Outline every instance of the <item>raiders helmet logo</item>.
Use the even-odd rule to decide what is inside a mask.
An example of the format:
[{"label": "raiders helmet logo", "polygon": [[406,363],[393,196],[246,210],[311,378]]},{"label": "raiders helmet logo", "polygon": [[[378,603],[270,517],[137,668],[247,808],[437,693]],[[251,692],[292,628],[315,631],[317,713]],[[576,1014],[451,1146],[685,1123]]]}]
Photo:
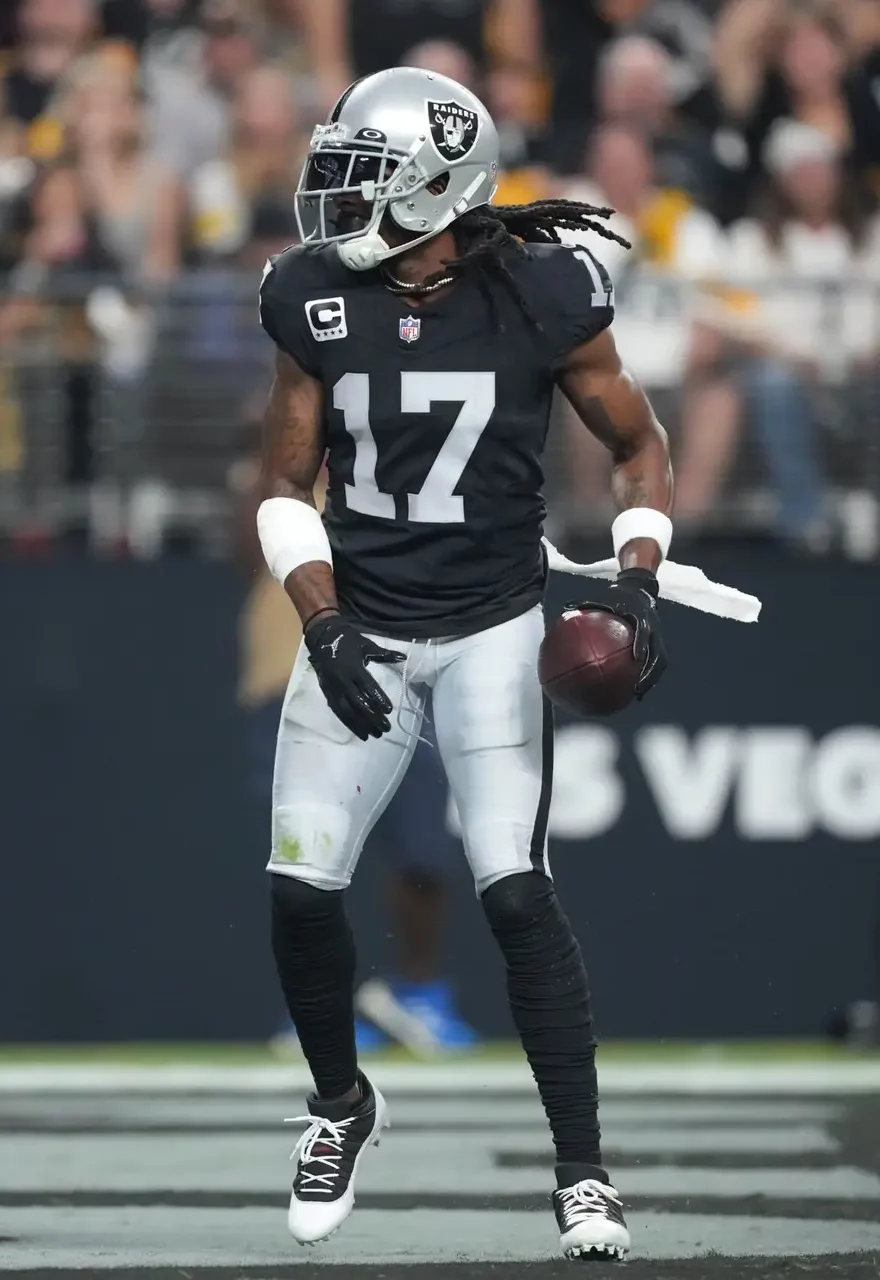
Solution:
[{"label": "raiders helmet logo", "polygon": [[452,161],[463,158],[471,151],[477,139],[478,127],[478,114],[454,101],[439,102],[428,101],[427,106],[433,143],[439,154],[445,159]]}]

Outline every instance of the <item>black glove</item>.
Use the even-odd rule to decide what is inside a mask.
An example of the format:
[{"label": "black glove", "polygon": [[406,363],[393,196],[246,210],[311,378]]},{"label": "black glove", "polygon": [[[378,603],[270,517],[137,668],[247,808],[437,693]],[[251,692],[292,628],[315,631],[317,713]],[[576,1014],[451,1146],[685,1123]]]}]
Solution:
[{"label": "black glove", "polygon": [[390,729],[389,715],[392,710],[392,703],[366,668],[368,662],[394,663],[405,660],[405,654],[380,647],[366,637],[351,623],[337,615],[324,615],[306,625],[304,639],[321,688],[330,708],[340,721],[364,742],[370,737],[378,738]]},{"label": "black glove", "polygon": [[656,603],[659,591],[656,575],[649,569],[631,568],[619,571],[615,584],[609,590],[608,604],[616,615],[631,622],[636,629],[633,651],[636,661],[644,663],[636,689],[636,696],[639,700],[653,688],[668,665],[668,660],[662,637]]}]

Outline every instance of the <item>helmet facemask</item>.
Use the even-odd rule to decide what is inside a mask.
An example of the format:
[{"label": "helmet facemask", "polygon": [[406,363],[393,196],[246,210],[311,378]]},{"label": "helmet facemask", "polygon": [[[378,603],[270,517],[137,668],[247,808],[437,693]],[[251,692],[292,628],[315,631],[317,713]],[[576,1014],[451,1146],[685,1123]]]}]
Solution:
[{"label": "helmet facemask", "polygon": [[371,245],[384,257],[401,251],[408,245],[390,246],[379,236],[379,227],[385,213],[396,199],[410,197],[424,188],[430,179],[415,162],[420,143],[408,154],[392,150],[386,142],[374,143],[365,138],[349,141],[345,126],[334,124],[316,126],[296,194],[296,216],[302,242],[308,247],[364,240],[364,249]]},{"label": "helmet facemask", "polygon": [[[316,126],[296,194],[296,217],[301,240],[306,247],[336,244],[342,262],[354,270],[366,270],[438,234],[455,219],[455,211],[443,206],[429,188],[440,189],[436,179],[419,162],[419,155],[427,141],[420,137],[408,154],[394,150],[385,143],[373,143],[361,136],[349,142],[345,126],[333,124]],[[401,230],[409,233],[400,244],[389,244],[380,233],[380,225],[386,211]]]}]

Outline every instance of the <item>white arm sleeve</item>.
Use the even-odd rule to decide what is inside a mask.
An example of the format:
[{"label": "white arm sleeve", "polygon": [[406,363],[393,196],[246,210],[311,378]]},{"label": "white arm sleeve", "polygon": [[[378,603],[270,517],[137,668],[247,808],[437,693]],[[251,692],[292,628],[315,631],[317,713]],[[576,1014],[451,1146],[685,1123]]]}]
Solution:
[{"label": "white arm sleeve", "polygon": [[282,585],[291,572],[307,562],[322,561],[333,567],[331,549],[320,514],[312,507],[297,499],[275,497],[263,501],[257,511],[257,528],[265,559],[272,574]]},{"label": "white arm sleeve", "polygon": [[621,550],[631,540],[643,538],[653,539],[659,546],[662,560],[667,558],[672,538],[673,528],[671,520],[663,513],[654,509],[641,507],[627,509],[619,514],[612,525],[612,536],[615,556],[619,556]]}]

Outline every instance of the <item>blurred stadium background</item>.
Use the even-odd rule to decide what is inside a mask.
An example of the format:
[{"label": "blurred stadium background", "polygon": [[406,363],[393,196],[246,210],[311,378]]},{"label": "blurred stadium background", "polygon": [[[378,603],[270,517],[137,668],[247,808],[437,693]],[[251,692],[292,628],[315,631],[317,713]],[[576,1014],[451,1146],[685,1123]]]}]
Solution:
[{"label": "blurred stadium background", "polygon": [[[560,194],[613,206],[634,250],[594,244],[616,280],[618,344],[670,430],[677,476],[677,555],[765,599],[761,626],[746,629],[666,609],[673,668],[647,704],[602,724],[558,724],[551,852],[555,874],[588,956],[610,1090],[878,1088],[880,689],[876,678],[880,555],[880,5],[870,0],[9,0],[0,9],[0,940],[0,1085],[13,1100],[52,1090],[304,1088],[294,1044],[277,1045],[281,1008],[268,953],[264,881],[273,723],[297,640],[291,609],[260,573],[252,519],[256,448],[273,353],[256,320],[256,290],[265,257],[295,240],[292,197],[311,127],[353,77],[396,63],[424,65],[469,83],[496,115],[504,148],[500,203]],[[367,850],[351,895],[364,982],[403,970],[416,1023],[428,985],[477,1043],[449,1062],[404,1019],[366,1043],[402,1089],[526,1089],[506,1014],[501,970],[482,928],[451,823],[452,856],[422,868],[416,848],[424,797],[411,792],[382,848]],[[607,555],[608,460],[559,407],[548,454],[549,535],[568,551]],[[396,933],[403,901],[442,935],[425,974]],[[558,610],[573,588],[557,576],[548,605]]]}]

